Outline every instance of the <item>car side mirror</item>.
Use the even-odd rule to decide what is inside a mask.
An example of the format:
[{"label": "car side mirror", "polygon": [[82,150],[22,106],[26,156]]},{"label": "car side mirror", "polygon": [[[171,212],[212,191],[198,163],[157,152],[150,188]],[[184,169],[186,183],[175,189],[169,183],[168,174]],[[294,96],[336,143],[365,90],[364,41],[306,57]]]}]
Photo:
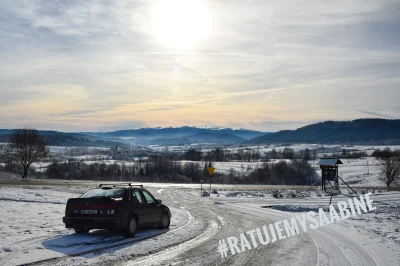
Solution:
[{"label": "car side mirror", "polygon": [[158,199],[156,199],[156,203],[159,204],[163,203],[162,202],[162,200]]}]

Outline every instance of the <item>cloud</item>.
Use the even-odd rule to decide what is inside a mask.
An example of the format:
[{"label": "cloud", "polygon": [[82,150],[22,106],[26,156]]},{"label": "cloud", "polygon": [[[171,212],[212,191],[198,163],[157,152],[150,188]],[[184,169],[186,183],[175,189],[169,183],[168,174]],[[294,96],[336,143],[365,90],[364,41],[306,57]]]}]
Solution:
[{"label": "cloud", "polygon": [[[204,1],[208,8],[211,30],[190,49],[172,48],[159,41],[152,31],[152,10],[157,1],[144,0],[94,1],[36,1],[6,0],[0,2],[0,116],[0,127],[18,127],[28,122],[32,125],[62,129],[88,130],[141,125],[161,126],[200,125],[248,127],[265,131],[297,127],[314,121],[355,119],[366,116],[398,118],[400,54],[399,15],[400,2],[388,0],[355,2],[343,0],[330,2],[322,1],[253,1],[249,3],[238,1]],[[177,67],[181,69],[179,76],[172,70]],[[196,18],[186,13],[186,19]]]},{"label": "cloud", "polygon": [[384,118],[393,118],[390,116],[379,112],[369,111],[369,110],[355,109],[358,111],[364,114],[365,114],[377,117]]}]

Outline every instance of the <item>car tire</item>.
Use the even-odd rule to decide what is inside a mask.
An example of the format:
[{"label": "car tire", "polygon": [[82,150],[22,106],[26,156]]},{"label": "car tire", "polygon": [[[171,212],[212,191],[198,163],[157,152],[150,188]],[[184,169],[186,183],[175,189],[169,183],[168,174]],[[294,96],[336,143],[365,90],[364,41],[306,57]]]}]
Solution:
[{"label": "car tire", "polygon": [[170,218],[168,214],[166,213],[164,213],[162,217],[160,227],[161,229],[165,229],[169,228],[170,224]]},{"label": "car tire", "polygon": [[136,217],[131,217],[128,223],[127,227],[125,231],[125,236],[130,237],[134,237],[136,233],[137,229],[137,221]]},{"label": "car tire", "polygon": [[90,230],[88,229],[79,228],[75,228],[75,233],[78,234],[88,233]]}]

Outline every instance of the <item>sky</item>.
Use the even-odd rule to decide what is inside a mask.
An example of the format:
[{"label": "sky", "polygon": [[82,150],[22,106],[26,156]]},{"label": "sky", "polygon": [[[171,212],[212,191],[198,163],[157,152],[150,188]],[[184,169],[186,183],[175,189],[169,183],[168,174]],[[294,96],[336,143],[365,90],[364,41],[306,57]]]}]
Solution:
[{"label": "sky", "polygon": [[400,110],[400,1],[359,1],[339,0],[335,1],[199,0],[172,0],[168,1],[134,0],[109,1],[1,0],[0,5],[0,128],[17,128],[28,127],[69,132],[78,131],[106,131],[144,127],[195,126],[246,128],[268,132],[296,128],[325,120],[350,120],[360,118],[378,118],[399,119]]}]

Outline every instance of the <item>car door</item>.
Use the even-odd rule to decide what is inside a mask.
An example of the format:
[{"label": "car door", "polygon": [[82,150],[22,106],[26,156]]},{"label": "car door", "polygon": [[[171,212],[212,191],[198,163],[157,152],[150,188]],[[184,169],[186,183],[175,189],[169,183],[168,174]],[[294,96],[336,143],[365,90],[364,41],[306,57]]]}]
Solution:
[{"label": "car door", "polygon": [[162,209],[159,204],[157,204],[156,200],[152,195],[151,193],[146,190],[141,190],[142,193],[145,199],[148,206],[149,214],[149,222],[154,225],[155,224],[160,222],[161,221]]},{"label": "car door", "polygon": [[134,206],[135,211],[138,216],[139,224],[139,226],[146,226],[150,221],[149,209],[144,197],[142,195],[138,189],[132,189],[132,203]]}]

